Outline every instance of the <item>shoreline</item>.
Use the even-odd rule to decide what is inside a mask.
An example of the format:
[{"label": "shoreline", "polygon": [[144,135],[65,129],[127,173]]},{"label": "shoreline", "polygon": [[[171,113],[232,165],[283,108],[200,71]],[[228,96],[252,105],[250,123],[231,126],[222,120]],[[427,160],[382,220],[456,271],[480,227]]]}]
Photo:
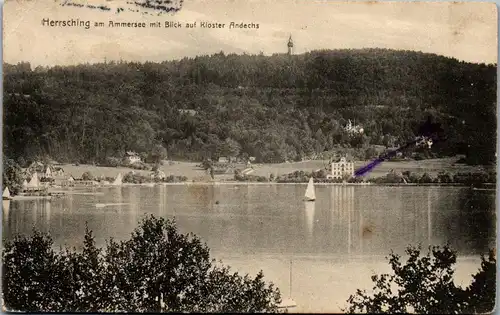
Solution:
[{"label": "shoreline", "polygon": [[[96,188],[108,188],[133,187],[137,186],[142,187],[169,186],[232,186],[245,186],[252,185],[256,186],[283,185],[306,185],[308,182],[291,183],[269,182],[236,182],[223,181],[205,182],[191,182],[166,183],[144,183],[140,184],[130,183],[124,183],[121,185],[116,186],[102,185],[98,185],[90,187],[72,187],[72,189],[64,189],[58,188],[58,190],[49,190],[49,192],[65,192],[70,191],[76,188],[79,189],[85,188],[89,189]],[[458,187],[470,187],[479,189],[483,188],[483,189],[487,188],[496,189],[496,183],[484,183],[473,185],[458,183],[382,183],[371,183],[367,182],[363,183],[330,183],[318,182],[313,184],[316,186],[390,186],[413,187],[419,186]]]}]

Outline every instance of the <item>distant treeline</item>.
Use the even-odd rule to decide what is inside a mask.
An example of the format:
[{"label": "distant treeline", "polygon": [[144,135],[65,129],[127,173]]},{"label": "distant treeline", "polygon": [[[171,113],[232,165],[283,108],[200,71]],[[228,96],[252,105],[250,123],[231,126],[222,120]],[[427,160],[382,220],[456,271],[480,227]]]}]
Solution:
[{"label": "distant treeline", "polygon": [[[360,183],[364,182],[382,184],[395,184],[399,183],[420,184],[449,184],[472,185],[479,185],[487,183],[496,183],[496,171],[472,172],[460,172],[453,174],[443,171],[434,176],[427,173],[417,173],[409,171],[405,171],[401,173],[391,172],[383,176],[371,178],[355,177],[351,177],[328,179],[327,174],[325,170],[321,170],[314,172],[296,171],[288,174],[282,175],[277,178],[272,177],[268,180],[283,183],[304,183],[308,182],[310,177],[314,178],[315,182],[320,183],[342,183],[344,180],[349,183]],[[249,175],[245,176],[239,174],[235,174],[235,179],[241,181],[269,181],[264,177],[258,176],[249,177]]]},{"label": "distant treeline", "polygon": [[[356,148],[363,152],[371,145],[399,145],[413,137],[418,125],[430,114],[443,125],[448,140],[436,144],[433,150],[439,156],[466,154],[468,164],[485,164],[494,161],[496,129],[496,65],[472,64],[441,56],[417,52],[376,49],[357,50],[325,50],[292,56],[234,55],[219,54],[159,63],[118,62],[32,69],[28,63],[4,66],[4,150],[8,157],[18,160],[47,156],[63,162],[100,163],[111,157],[119,158],[128,150],[147,154],[159,146],[166,148],[169,158],[200,161],[221,156],[254,156],[259,162],[278,162],[307,158],[338,146]],[[349,119],[363,127],[364,134],[350,134],[343,129]]]}]

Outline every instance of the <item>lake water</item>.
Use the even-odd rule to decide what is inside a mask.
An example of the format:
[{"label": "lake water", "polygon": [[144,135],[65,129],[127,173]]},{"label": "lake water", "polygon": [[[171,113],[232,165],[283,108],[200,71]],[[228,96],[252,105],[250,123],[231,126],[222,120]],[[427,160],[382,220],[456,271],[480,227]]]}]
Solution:
[{"label": "lake water", "polygon": [[[358,289],[371,289],[370,275],[390,271],[386,258],[391,250],[402,254],[407,245],[421,243],[424,248],[429,244],[441,245],[448,243],[460,253],[456,271],[458,282],[466,286],[479,267],[479,255],[494,247],[496,238],[495,191],[472,191],[466,188],[448,187],[316,186],[317,201],[311,203],[302,201],[305,185],[249,185],[160,185],[152,187],[130,186],[74,191],[63,198],[50,201],[40,200],[23,200],[4,202],[3,237],[9,240],[16,233],[30,234],[33,226],[52,235],[57,245],[81,246],[86,222],[93,231],[98,245],[102,246],[108,238],[127,239],[143,215],[151,213],[158,216],[175,217],[181,232],[193,232],[207,242],[213,257],[240,272],[254,275],[262,269],[267,280],[275,283],[281,290],[284,299],[291,295],[299,306],[292,311],[303,312],[339,312],[346,304],[346,299]],[[292,286],[290,287],[290,268],[292,272]]]}]

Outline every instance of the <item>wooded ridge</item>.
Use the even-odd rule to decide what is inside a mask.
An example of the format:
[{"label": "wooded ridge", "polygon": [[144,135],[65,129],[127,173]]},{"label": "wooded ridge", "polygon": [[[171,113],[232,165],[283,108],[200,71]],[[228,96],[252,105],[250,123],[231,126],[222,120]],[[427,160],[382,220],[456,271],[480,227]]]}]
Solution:
[{"label": "wooded ridge", "polygon": [[[116,62],[31,68],[30,63],[4,64],[4,152],[10,158],[27,160],[45,156],[64,162],[103,162],[107,157],[122,156],[125,151],[150,152],[157,144],[166,147],[170,158],[192,160],[222,156],[254,156],[260,162],[277,162],[300,159],[342,146],[366,150],[371,145],[396,146],[412,138],[419,124],[430,114],[443,126],[448,140],[436,144],[433,150],[440,156],[464,153],[471,164],[487,164],[495,161],[496,117],[496,65],[473,64],[446,57],[418,52],[381,49],[361,49],[357,50],[322,50],[299,55],[252,55],[218,54],[158,63]],[[345,127],[349,120],[363,128],[363,133],[348,131]]]}]

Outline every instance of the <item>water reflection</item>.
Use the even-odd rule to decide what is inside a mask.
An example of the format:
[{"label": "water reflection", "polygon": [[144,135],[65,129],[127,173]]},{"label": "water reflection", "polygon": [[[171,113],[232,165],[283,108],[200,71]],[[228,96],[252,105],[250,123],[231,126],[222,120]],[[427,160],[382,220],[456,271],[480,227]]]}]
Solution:
[{"label": "water reflection", "polygon": [[[448,242],[460,252],[467,254],[482,252],[495,241],[494,192],[480,191],[470,191],[452,187],[395,187],[317,186],[317,201],[304,203],[302,200],[304,185],[249,185],[243,186],[221,185],[216,187],[205,185],[177,186],[159,186],[154,189],[141,187],[117,187],[102,189],[103,194],[97,195],[74,194],[62,199],[46,200],[19,200],[10,202],[10,211],[4,211],[4,237],[11,237],[16,233],[30,234],[33,225],[42,230],[54,232],[56,244],[66,243],[71,246],[80,246],[86,221],[95,234],[97,245],[104,245],[104,240],[109,238],[122,239],[128,238],[142,216],[148,213],[171,217],[175,215],[181,232],[193,232],[203,239],[213,251],[220,253],[256,253],[298,255],[385,255],[392,250],[402,252],[408,244],[431,244],[441,245]],[[96,203],[114,204],[96,209]]]},{"label": "water reflection", "polygon": [[7,227],[5,226],[11,227],[11,223],[10,216],[9,217],[10,211],[9,212],[11,201],[12,200],[3,200],[2,207],[2,220],[4,228]]},{"label": "water reflection", "polygon": [[117,209],[118,213],[121,215],[123,212],[123,203],[124,205],[123,196],[123,187],[117,186],[119,187],[114,187],[110,189],[112,189],[112,193],[116,196],[117,204],[118,202]]},{"label": "water reflection", "polygon": [[315,206],[315,202],[307,202],[306,200],[305,205],[305,213],[307,225],[308,235],[308,239],[311,240],[313,236],[314,222]]},{"label": "water reflection", "polygon": [[128,188],[126,192],[128,196],[128,201],[129,205],[126,206],[128,206],[130,225],[132,225],[137,224],[138,220],[138,217],[139,205],[143,205],[140,202],[140,188],[138,189],[134,189],[131,187],[126,187]]},{"label": "water reflection", "polygon": [[477,191],[470,189],[464,189],[462,193],[458,195],[458,208],[454,213],[454,219],[451,218],[451,214],[446,216],[448,221],[447,228],[444,232],[446,238],[455,248],[459,248],[460,250],[473,249],[475,253],[486,253],[491,248],[495,247],[496,239],[496,226],[495,197],[494,192],[484,191]]},{"label": "water reflection", "polygon": [[49,200],[45,200],[44,211],[45,209],[45,221],[47,226],[50,226],[51,218],[51,201]]},{"label": "water reflection", "polygon": [[9,215],[9,211],[11,200],[3,200],[2,210],[3,212],[4,218],[7,219]]},{"label": "water reflection", "polygon": [[[198,204],[204,209],[208,209],[213,210],[213,203],[215,202],[214,197],[214,187],[206,185],[189,185],[187,187],[188,197],[192,200]],[[168,189],[174,189],[175,186],[169,186]]]},{"label": "water reflection", "polygon": [[334,229],[335,237],[340,240],[343,240],[343,244],[338,244],[343,247],[344,247],[347,254],[351,254],[352,248],[352,235],[353,227],[359,225],[360,211],[356,211],[354,205],[354,199],[355,193],[354,186],[330,186],[330,193],[331,215]]},{"label": "water reflection", "polygon": [[159,196],[158,209],[158,215],[161,217],[165,216],[165,215],[167,211],[167,190],[166,185],[156,185],[156,188],[155,188],[158,192]]},{"label": "water reflection", "polygon": [[427,193],[427,227],[428,235],[427,233],[428,243],[431,244],[432,244],[432,229],[431,210],[432,203],[431,200],[431,190],[428,190]]},{"label": "water reflection", "polygon": [[[141,187],[114,187],[100,190],[102,195],[71,194],[62,199],[47,200],[16,200],[3,202],[3,236],[10,240],[16,233],[30,234],[33,224],[40,230],[50,232],[57,247],[65,244],[81,248],[86,221],[96,237],[97,246],[103,246],[110,236],[118,240],[128,239],[139,218],[148,213],[171,217],[175,213],[180,232],[193,232],[209,245],[213,258],[221,259],[245,273],[255,274],[262,268],[268,280],[275,281],[286,291],[289,284],[289,260],[293,258],[294,297],[300,306],[306,306],[299,311],[328,312],[338,303],[343,303],[355,289],[370,285],[370,275],[384,271],[376,268],[388,267],[384,257],[392,250],[401,253],[408,244],[428,243],[442,245],[448,242],[463,255],[483,253],[495,242],[495,192],[477,191],[453,187],[318,186],[316,190],[317,201],[305,203],[301,200],[306,185],[243,185],[239,186],[227,185],[214,186],[202,185],[183,186],[179,185],[159,186],[154,189]],[[477,270],[479,263],[475,262],[463,272],[468,276]],[[114,204],[108,207],[96,208],[96,203]],[[228,257],[237,257],[231,262],[227,261]]]}]

